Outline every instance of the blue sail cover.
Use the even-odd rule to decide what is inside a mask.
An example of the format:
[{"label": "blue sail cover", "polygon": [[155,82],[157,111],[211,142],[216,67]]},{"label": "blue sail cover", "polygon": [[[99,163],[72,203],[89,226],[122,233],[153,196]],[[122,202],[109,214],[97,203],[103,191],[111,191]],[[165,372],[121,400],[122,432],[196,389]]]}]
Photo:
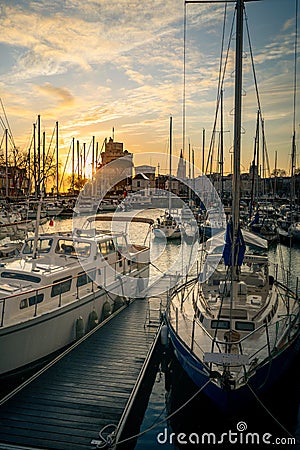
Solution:
[{"label": "blue sail cover", "polygon": [[257,211],[254,217],[250,223],[250,226],[254,225],[259,223],[259,219],[260,217],[258,212]]},{"label": "blue sail cover", "polygon": [[[225,246],[224,244],[223,254],[224,262],[226,266],[232,266],[232,252],[232,244],[233,228],[232,219],[227,225],[225,240]],[[236,265],[241,266],[244,258],[246,247],[244,239],[239,225],[238,229],[234,253],[234,262],[236,262]]]}]

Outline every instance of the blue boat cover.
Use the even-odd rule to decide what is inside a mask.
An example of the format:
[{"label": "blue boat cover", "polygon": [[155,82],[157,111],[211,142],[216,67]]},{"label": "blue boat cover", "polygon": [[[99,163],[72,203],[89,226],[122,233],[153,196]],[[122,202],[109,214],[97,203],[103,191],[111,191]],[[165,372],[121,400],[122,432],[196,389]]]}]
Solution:
[{"label": "blue boat cover", "polygon": [[225,265],[228,266],[236,265],[241,266],[244,258],[246,247],[244,239],[239,225],[237,235],[234,252],[234,260],[232,265],[232,249],[233,231],[233,227],[232,220],[230,220],[227,225],[225,240],[225,243],[223,251],[223,256]]}]

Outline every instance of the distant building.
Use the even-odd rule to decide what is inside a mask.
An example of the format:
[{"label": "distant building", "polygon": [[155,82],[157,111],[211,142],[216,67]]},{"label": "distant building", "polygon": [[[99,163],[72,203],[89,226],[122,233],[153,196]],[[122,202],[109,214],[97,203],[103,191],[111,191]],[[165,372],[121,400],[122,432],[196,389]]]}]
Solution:
[{"label": "distant building", "polygon": [[186,178],[186,162],[184,158],[183,157],[183,152],[181,149],[180,155],[179,162],[178,160],[177,174],[177,178],[182,179],[180,180],[185,180]]},{"label": "distant building", "polygon": [[[101,155],[102,161],[101,168],[106,168],[102,172],[100,171],[99,183],[103,185],[103,180],[101,180],[101,175],[105,175],[108,179],[108,183],[110,179],[115,179],[119,177],[120,180],[109,189],[109,194],[118,194],[118,195],[131,188],[132,173],[133,167],[133,154],[129,153],[128,150],[123,150],[123,143],[115,142],[110,136],[109,141],[105,140],[105,146],[104,151]],[[110,172],[110,166],[107,166],[111,163],[113,163],[111,167],[111,175]],[[100,188],[97,188],[98,193]],[[95,179],[98,179],[97,175]]]},{"label": "distant building", "polygon": [[136,166],[135,168],[135,172],[136,176],[140,174],[146,175],[145,176],[148,178],[149,182],[149,186],[147,187],[151,188],[151,189],[156,187],[155,184],[155,177],[156,167],[154,166],[146,165],[142,165],[140,166]]},{"label": "distant building", "polygon": [[143,173],[138,173],[132,180],[132,192],[137,192],[141,190],[145,190],[148,191],[150,187],[150,179]]},{"label": "distant building", "polygon": [[26,174],[26,169],[22,169],[18,167],[9,166],[6,172],[6,166],[1,164],[0,169],[0,195],[3,197],[7,196],[12,197],[27,195],[29,190],[29,180]]},{"label": "distant building", "polygon": [[126,150],[123,150],[123,143],[118,142],[114,142],[113,138],[110,137],[108,141],[106,139],[105,142],[105,148],[104,153],[103,151],[101,155],[102,161],[102,165],[105,165],[119,158],[126,157],[124,156],[128,157],[129,161],[131,160],[131,165],[133,168],[133,162],[132,164],[133,156],[133,155]]}]

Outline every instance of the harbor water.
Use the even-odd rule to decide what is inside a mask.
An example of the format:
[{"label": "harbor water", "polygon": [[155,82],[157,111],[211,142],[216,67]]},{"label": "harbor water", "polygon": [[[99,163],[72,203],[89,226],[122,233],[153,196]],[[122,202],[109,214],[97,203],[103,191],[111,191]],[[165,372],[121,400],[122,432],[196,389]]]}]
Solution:
[{"label": "harbor water", "polygon": [[[220,413],[189,379],[173,355],[172,348],[163,346],[159,351],[156,377],[151,382],[147,395],[142,399],[144,416],[139,418],[138,430],[135,436],[124,445],[129,449],[142,450],[146,449],[219,448],[270,448],[271,443],[276,449],[285,448],[300,448],[300,356],[285,376],[276,383],[268,394],[261,399],[253,394],[253,402],[243,411],[231,416]],[[189,272],[196,274],[195,254],[191,255],[190,248],[185,250],[183,242],[174,241],[154,240],[148,224],[129,224],[124,229],[132,242],[141,244],[145,242],[151,246],[151,261],[150,282],[154,281],[164,273],[176,274]],[[300,271],[300,246],[295,244],[291,247],[277,244],[268,249],[271,262],[280,267],[284,264],[285,268],[291,272],[281,272],[282,279],[288,282],[291,287],[300,289],[296,281]],[[75,222],[71,219],[54,219],[54,224],[46,223],[41,232],[72,231]],[[162,211],[150,209],[142,212],[141,216],[155,218]],[[260,440],[258,445],[244,442],[246,432]],[[112,225],[108,222],[102,222],[101,229],[111,229]],[[117,231],[123,231],[120,227]]]}]

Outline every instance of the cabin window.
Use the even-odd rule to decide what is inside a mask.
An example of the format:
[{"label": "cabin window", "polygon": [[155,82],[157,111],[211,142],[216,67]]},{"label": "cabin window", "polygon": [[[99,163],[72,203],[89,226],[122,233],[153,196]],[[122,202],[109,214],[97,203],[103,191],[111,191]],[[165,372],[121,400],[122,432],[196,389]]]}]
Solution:
[{"label": "cabin window", "polygon": [[81,257],[89,257],[91,252],[91,247],[90,243],[84,242],[76,242],[74,243],[76,254]]},{"label": "cabin window", "polygon": [[230,327],[230,322],[225,320],[212,320],[211,323],[211,328],[217,329],[215,328],[222,329],[229,329]]},{"label": "cabin window", "polygon": [[110,241],[107,241],[99,243],[99,249],[101,253],[103,256],[108,254],[111,253],[115,252],[115,244],[113,240],[108,240]]},{"label": "cabin window", "polygon": [[115,245],[113,240],[108,240],[110,241],[107,241],[106,245],[107,244],[108,253],[109,252],[115,252]]},{"label": "cabin window", "polygon": [[20,302],[20,309],[24,309],[28,307],[28,300],[26,299],[22,299]]},{"label": "cabin window", "polygon": [[7,278],[12,279],[26,281],[35,283],[39,283],[41,280],[41,278],[33,275],[30,275],[22,273],[17,273],[4,271],[4,272],[1,273],[1,277],[3,278]]},{"label": "cabin window", "polygon": [[71,277],[66,277],[62,279],[58,280],[55,281],[52,287],[51,292],[51,297],[53,297],[64,293],[69,291],[71,287],[72,278]]},{"label": "cabin window", "polygon": [[254,331],[255,328],[255,324],[252,322],[248,322],[236,321],[235,324],[235,329],[241,331]]},{"label": "cabin window", "polygon": [[93,270],[88,273],[84,272],[80,273],[77,278],[77,287],[80,287],[87,284],[92,281],[95,280],[96,274],[96,270]]},{"label": "cabin window", "polygon": [[59,254],[77,256],[84,257],[88,257],[90,254],[91,250],[91,246],[89,243],[85,242],[77,242],[69,239],[60,239],[57,244],[56,247],[55,252]]},{"label": "cabin window", "polygon": [[[48,253],[50,250],[52,245],[53,239],[38,239],[36,249],[38,253]],[[26,242],[22,251],[23,254],[31,254],[33,253],[34,245],[34,240],[32,239],[27,241]]]},{"label": "cabin window", "polygon": [[99,243],[99,249],[102,255],[104,256],[108,253],[107,252],[106,242],[103,242]]},{"label": "cabin window", "polygon": [[41,303],[44,299],[44,294],[41,293],[39,294],[32,296],[28,299],[29,303],[29,306],[32,306],[36,304]]}]

